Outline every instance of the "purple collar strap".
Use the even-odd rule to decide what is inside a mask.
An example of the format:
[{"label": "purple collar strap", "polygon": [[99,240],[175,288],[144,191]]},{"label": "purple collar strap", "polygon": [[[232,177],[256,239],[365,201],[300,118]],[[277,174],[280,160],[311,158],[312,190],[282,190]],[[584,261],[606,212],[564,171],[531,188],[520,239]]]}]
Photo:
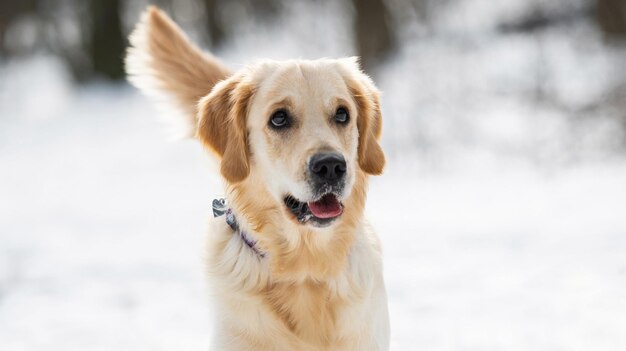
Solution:
[{"label": "purple collar strap", "polygon": [[242,241],[254,252],[261,257],[265,257],[265,253],[259,250],[256,245],[256,241],[250,238],[244,231],[240,229],[237,221],[231,209],[227,205],[225,199],[222,198],[218,199],[214,199],[212,203],[212,208],[214,217],[219,217],[225,215],[226,222],[231,228],[234,232],[238,234]]}]

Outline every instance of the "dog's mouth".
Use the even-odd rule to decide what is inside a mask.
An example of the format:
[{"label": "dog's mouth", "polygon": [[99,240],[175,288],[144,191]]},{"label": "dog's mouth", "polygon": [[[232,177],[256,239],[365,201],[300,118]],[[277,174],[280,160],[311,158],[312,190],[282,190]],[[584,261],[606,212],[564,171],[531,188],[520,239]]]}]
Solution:
[{"label": "dog's mouth", "polygon": [[342,215],[343,211],[343,205],[338,198],[336,194],[332,193],[327,193],[315,201],[307,202],[298,201],[294,196],[289,195],[284,198],[284,203],[289,210],[296,218],[300,223],[310,222],[317,226],[324,226],[329,224],[334,220]]}]

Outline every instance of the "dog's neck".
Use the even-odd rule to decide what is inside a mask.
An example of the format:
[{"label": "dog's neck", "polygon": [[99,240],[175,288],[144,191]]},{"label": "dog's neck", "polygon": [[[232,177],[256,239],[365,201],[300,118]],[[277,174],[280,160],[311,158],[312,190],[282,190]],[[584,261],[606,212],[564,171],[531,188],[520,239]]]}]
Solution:
[{"label": "dog's neck", "polygon": [[265,258],[265,253],[258,248],[256,244],[256,240],[240,228],[239,224],[232,210],[228,206],[225,199],[222,198],[218,199],[214,199],[212,205],[213,216],[216,217],[224,216],[225,221],[233,231],[249,249],[261,258]]}]

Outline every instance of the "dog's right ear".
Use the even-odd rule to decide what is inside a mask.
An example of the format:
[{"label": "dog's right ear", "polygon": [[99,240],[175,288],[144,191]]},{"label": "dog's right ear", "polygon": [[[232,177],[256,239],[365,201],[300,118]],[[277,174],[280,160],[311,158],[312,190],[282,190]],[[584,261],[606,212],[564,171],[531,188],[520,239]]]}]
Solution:
[{"label": "dog's right ear", "polygon": [[237,74],[215,85],[210,94],[201,99],[198,105],[198,126],[196,136],[204,145],[218,155],[221,159],[221,173],[226,180],[232,183],[240,182],[246,178],[250,172],[248,139],[246,123],[249,103],[254,93],[254,85],[242,74]]}]

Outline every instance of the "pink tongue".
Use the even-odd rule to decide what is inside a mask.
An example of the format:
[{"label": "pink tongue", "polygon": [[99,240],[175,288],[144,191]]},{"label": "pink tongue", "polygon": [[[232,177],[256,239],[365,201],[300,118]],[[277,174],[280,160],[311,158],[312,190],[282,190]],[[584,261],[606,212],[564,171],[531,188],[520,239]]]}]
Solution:
[{"label": "pink tongue", "polygon": [[343,210],[341,205],[336,197],[332,194],[327,194],[319,200],[315,202],[309,202],[308,205],[311,212],[315,217],[324,219],[329,218],[333,218],[338,216],[342,214]]}]

